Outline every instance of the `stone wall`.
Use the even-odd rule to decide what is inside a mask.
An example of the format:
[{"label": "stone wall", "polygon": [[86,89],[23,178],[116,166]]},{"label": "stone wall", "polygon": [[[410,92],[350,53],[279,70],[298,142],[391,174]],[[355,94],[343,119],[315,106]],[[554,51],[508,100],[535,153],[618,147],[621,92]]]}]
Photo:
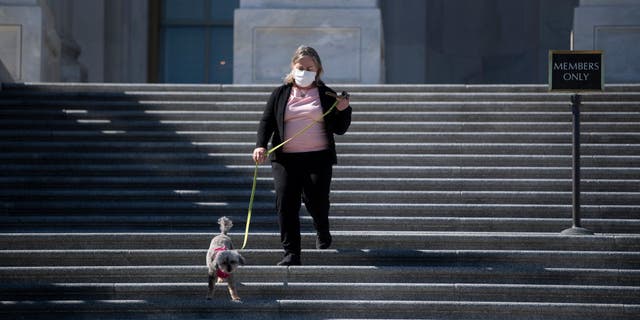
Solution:
[{"label": "stone wall", "polygon": [[574,32],[574,50],[603,50],[605,76],[605,83],[640,83],[640,1],[634,0],[580,0],[580,6],[575,9]]},{"label": "stone wall", "polygon": [[61,46],[60,39],[56,31],[52,14],[45,2],[34,0],[0,0],[0,59],[14,81],[54,81],[60,78],[60,66]]},{"label": "stone wall", "polygon": [[[240,8],[236,11],[234,31],[234,83],[279,83],[289,70],[289,60],[297,45],[304,44],[315,47],[322,57],[326,73],[323,78],[331,83],[449,83],[480,84],[503,83],[547,83],[548,50],[570,49],[570,33],[574,29],[574,50],[604,50],[606,83],[640,83],[640,1],[635,0],[379,0],[240,0]],[[150,0],[0,0],[0,60],[6,72],[2,80],[34,81],[148,82]]]},{"label": "stone wall", "polygon": [[578,0],[495,0],[491,1],[463,0],[450,1],[446,0],[380,0],[384,25],[385,59],[387,83],[458,83],[469,84],[502,83],[545,83],[547,79],[546,71],[549,49],[569,49],[574,7],[578,4]]},{"label": "stone wall", "polygon": [[0,59],[9,73],[15,81],[109,82],[147,82],[148,43],[149,13],[147,0],[12,0],[0,0]]},{"label": "stone wall", "polygon": [[375,0],[337,1],[318,0],[308,1],[282,0],[241,0],[239,9],[235,11],[234,26],[234,83],[279,83],[290,70],[290,60],[293,53],[299,45],[308,45],[314,47],[321,57],[325,73],[322,78],[328,82],[376,84],[384,82],[384,71],[382,53],[382,28],[380,11]]}]

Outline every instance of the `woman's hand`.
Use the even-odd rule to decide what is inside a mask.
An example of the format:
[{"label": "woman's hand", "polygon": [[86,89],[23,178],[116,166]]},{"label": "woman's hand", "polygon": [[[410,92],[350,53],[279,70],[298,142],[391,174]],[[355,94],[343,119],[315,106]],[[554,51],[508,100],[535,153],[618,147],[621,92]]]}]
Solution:
[{"label": "woman's hand", "polygon": [[345,95],[347,96],[337,96],[337,100],[339,101],[336,107],[339,111],[342,111],[349,107],[349,95]]},{"label": "woman's hand", "polygon": [[342,111],[348,108],[349,106],[350,98],[350,94],[349,94],[345,91],[343,91],[341,95],[337,95],[335,92],[329,91],[326,94],[336,99],[339,102],[335,105],[338,111]]},{"label": "woman's hand", "polygon": [[266,160],[267,156],[267,149],[262,147],[259,147],[254,149],[252,156],[253,159],[255,163],[261,164]]}]

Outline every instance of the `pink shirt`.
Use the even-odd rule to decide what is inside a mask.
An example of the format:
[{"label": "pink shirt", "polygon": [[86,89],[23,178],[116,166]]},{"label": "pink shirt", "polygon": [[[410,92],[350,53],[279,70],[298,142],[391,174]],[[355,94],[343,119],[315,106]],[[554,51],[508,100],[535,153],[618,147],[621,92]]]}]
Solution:
[{"label": "pink shirt", "polygon": [[323,114],[318,89],[314,88],[307,91],[303,91],[294,86],[290,95],[285,112],[285,141],[316,120],[315,125],[283,146],[284,153],[308,152],[324,150],[328,148],[328,143],[322,117]]}]

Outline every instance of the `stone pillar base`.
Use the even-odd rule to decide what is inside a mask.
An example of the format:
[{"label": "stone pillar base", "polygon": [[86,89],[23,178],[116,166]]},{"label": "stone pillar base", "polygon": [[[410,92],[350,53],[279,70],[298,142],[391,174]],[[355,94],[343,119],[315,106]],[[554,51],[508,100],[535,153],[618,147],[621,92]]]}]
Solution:
[{"label": "stone pillar base", "polygon": [[356,1],[356,8],[350,1],[308,1],[302,2],[280,1],[241,1],[241,8],[236,10],[234,25],[234,83],[241,84],[280,83],[290,70],[290,60],[293,53],[299,45],[307,45],[315,48],[321,57],[325,73],[322,77],[327,83],[349,83],[376,84],[384,82],[382,44],[381,13],[374,1]]},{"label": "stone pillar base", "polygon": [[46,4],[35,1],[10,1],[6,4],[0,3],[0,15],[2,19],[0,23],[0,59],[12,79],[16,81],[58,81],[60,71],[60,39],[55,31],[53,18]]},{"label": "stone pillar base", "polygon": [[640,82],[640,36],[640,3],[636,0],[581,0],[580,5],[574,12],[574,50],[603,50],[605,77],[605,83],[635,83]]}]

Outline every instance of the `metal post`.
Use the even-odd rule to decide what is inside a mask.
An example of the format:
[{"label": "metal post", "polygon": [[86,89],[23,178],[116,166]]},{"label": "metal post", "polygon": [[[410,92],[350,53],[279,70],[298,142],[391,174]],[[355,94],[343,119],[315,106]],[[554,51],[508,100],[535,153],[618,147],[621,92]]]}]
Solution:
[{"label": "metal post", "polygon": [[573,172],[572,176],[573,180],[573,189],[572,200],[573,208],[572,210],[573,224],[572,228],[566,229],[560,233],[562,234],[569,235],[593,235],[593,232],[581,226],[580,205],[580,124],[580,112],[581,96],[578,94],[571,95],[573,120],[573,149],[572,147]]}]

